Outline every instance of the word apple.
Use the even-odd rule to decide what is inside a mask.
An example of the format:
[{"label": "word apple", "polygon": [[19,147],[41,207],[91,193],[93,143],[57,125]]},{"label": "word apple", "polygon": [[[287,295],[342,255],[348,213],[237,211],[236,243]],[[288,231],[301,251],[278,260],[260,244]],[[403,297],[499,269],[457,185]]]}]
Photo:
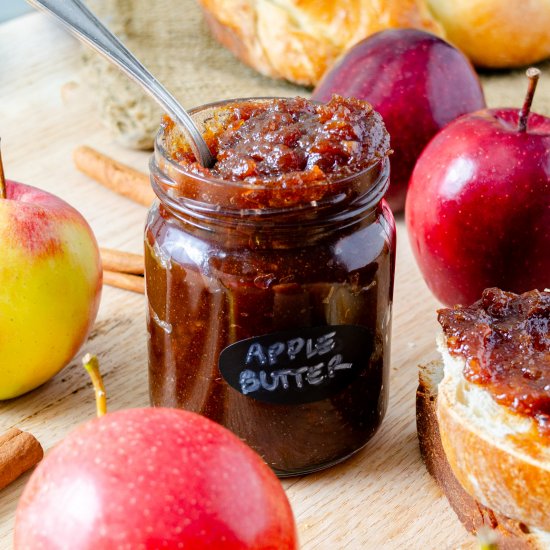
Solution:
[{"label": "word apple", "polygon": [[396,213],[403,209],[409,179],[417,159],[425,146],[440,129],[459,116],[485,107],[484,96],[476,74],[466,57],[450,44],[430,33],[413,29],[399,29],[380,32],[358,43],[325,75],[314,91],[312,98],[324,102],[328,101],[334,93],[347,97],[352,96],[369,102],[382,116],[390,136],[393,153],[391,160],[391,183],[385,198]]},{"label": "word apple", "polygon": [[529,69],[530,86],[523,109],[490,109],[467,115],[451,124],[437,135],[421,155],[412,175],[406,207],[406,219],[412,248],[427,284],[438,299],[448,306],[458,304],[469,305],[479,298],[486,287],[496,287],[517,293],[550,287],[550,118],[529,112],[532,99],[540,70]]},{"label": "word apple", "polygon": [[5,179],[0,170],[0,399],[13,398],[31,390],[42,384],[64,367],[72,358],[86,339],[96,317],[101,293],[102,272],[98,246],[89,225],[76,210],[60,199],[44,191]]},{"label": "word apple", "polygon": [[[142,408],[118,411],[91,420],[72,433],[46,455],[29,480],[17,508],[15,531],[15,550],[35,548],[83,550],[92,549],[107,550],[125,548],[148,550],[167,549],[195,550],[209,548],[220,550],[297,550],[296,530],[291,508],[281,485],[274,474],[257,454],[228,430],[204,417],[183,410],[162,408]],[[98,371],[95,358],[86,357],[87,368]],[[105,393],[96,377],[96,395]],[[104,406],[98,401],[98,413],[106,412]]]}]

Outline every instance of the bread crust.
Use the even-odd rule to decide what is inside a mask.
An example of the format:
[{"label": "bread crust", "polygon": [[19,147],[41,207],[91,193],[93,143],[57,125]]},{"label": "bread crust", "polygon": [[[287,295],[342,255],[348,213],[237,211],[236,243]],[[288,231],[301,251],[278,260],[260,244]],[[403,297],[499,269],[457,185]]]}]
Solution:
[{"label": "bread crust", "polygon": [[374,33],[388,28],[409,27],[423,29],[439,35],[443,34],[442,28],[431,16],[424,0],[383,0],[379,2],[368,0],[199,0],[205,14],[207,22],[215,38],[243,61],[262,73],[272,77],[281,78],[303,85],[314,85],[342,53],[361,40]]},{"label": "bread crust", "polygon": [[488,527],[498,534],[498,550],[530,550],[547,548],[525,523],[510,518],[483,505],[467,493],[455,476],[447,459],[441,440],[437,416],[438,384],[443,376],[443,362],[437,361],[420,367],[419,372],[419,384],[416,395],[416,410],[417,428],[421,455],[429,472],[442,490],[459,519],[470,533],[476,534],[481,527]]}]

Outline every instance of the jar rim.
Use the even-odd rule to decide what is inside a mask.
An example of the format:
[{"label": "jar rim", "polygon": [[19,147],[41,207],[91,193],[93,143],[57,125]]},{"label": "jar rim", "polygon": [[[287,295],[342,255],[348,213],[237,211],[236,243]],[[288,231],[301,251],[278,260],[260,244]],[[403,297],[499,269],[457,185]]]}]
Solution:
[{"label": "jar rim", "polygon": [[[274,179],[267,180],[265,184],[242,181],[234,181],[211,177],[189,171],[170,156],[164,142],[165,129],[161,126],[155,138],[153,155],[150,164],[153,188],[160,200],[164,202],[168,200],[174,207],[179,202],[177,198],[173,196],[168,197],[167,191],[155,181],[161,173],[171,182],[176,183],[174,177],[181,178],[196,185],[210,186],[214,187],[223,186],[225,194],[230,195],[232,191],[237,194],[256,193],[293,193],[293,188],[278,188],[273,185]],[[303,188],[311,191],[327,189],[327,185],[342,189],[366,178],[370,183],[364,191],[362,203],[370,205],[378,203],[386,193],[389,182],[389,156],[384,156],[363,169],[340,178],[321,180],[307,183]],[[210,110],[213,111],[224,106],[239,103],[276,100],[289,98],[274,96],[264,96],[260,97],[236,98],[223,100],[209,103],[195,107],[188,111],[191,116]],[[327,193],[325,198],[329,198],[332,193]],[[181,195],[180,199],[186,199],[185,195]],[[303,201],[300,206],[307,206]]]},{"label": "jar rim", "polygon": [[[205,183],[209,182],[233,186],[239,189],[246,189],[263,190],[272,189],[272,185],[264,185],[256,183],[248,183],[244,181],[234,181],[205,176],[185,170],[183,166],[170,157],[163,143],[162,139],[164,135],[164,129],[161,125],[156,135],[154,143],[155,150],[161,154],[164,160],[169,162],[172,168],[176,170],[186,177],[190,177]],[[236,103],[245,102],[252,102],[287,99],[292,99],[292,98],[277,96],[259,96],[261,97],[236,98],[212,102],[189,109],[188,112],[191,116],[196,114],[205,110],[217,108]],[[344,177],[331,180],[331,182],[340,184],[366,174],[376,168],[380,168],[380,166],[387,157],[383,157],[367,167],[352,174],[349,174]],[[325,179],[308,184],[309,187],[326,184]],[[308,99],[311,103],[322,104],[318,101]],[[274,180],[267,180],[271,182]]]}]

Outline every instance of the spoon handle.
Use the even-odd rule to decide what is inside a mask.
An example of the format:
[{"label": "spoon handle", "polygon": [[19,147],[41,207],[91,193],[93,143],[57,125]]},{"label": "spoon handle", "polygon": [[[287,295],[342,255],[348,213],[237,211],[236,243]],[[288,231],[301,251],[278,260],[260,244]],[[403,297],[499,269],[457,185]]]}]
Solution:
[{"label": "spoon handle", "polygon": [[162,107],[169,114],[174,118],[179,125],[184,127],[188,132],[195,155],[202,165],[208,167],[214,165],[214,160],[204,139],[188,113],[168,91],[135,57],[97,18],[80,0],[26,0],[33,6],[44,10],[53,15],[81,40],[90,46],[116,65],[128,75],[139,83]]}]

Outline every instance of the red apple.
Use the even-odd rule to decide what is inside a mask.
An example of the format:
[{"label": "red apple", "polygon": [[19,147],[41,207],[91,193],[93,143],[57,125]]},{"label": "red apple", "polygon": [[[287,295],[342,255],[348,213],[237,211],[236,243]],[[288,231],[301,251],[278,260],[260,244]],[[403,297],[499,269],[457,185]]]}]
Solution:
[{"label": "red apple", "polygon": [[412,29],[399,29],[380,32],[360,42],[348,51],[332,69],[327,72],[313,93],[313,99],[325,102],[334,94],[366,100],[381,114],[391,138],[391,145],[394,152],[391,159],[391,182],[386,198],[395,212],[403,209],[409,179],[416,161],[425,146],[440,129],[459,116],[485,107],[484,97],[477,75],[468,60],[460,51],[438,37],[423,31]]},{"label": "red apple", "polygon": [[101,293],[102,271],[97,242],[88,224],[78,212],[64,201],[42,190],[4,179],[0,160],[0,399],[13,398],[37,387],[53,376],[71,360],[86,339],[96,317]]},{"label": "red apple", "polygon": [[550,286],[550,118],[529,112],[537,70],[529,72],[532,84],[523,111],[516,109],[490,109],[467,115],[448,126],[437,135],[421,155],[412,175],[406,207],[406,219],[412,248],[427,284],[438,299],[448,306],[459,304],[468,305],[476,301],[486,287],[496,287],[517,293]]},{"label": "red apple", "polygon": [[115,412],[90,421],[72,433],[50,452],[33,473],[18,504],[15,529],[15,550],[37,549],[106,550],[127,548],[147,550],[183,548],[189,550],[212,548],[223,550],[293,550],[297,548],[296,530],[290,506],[280,482],[258,455],[228,430],[202,416],[176,409],[142,408]]}]

